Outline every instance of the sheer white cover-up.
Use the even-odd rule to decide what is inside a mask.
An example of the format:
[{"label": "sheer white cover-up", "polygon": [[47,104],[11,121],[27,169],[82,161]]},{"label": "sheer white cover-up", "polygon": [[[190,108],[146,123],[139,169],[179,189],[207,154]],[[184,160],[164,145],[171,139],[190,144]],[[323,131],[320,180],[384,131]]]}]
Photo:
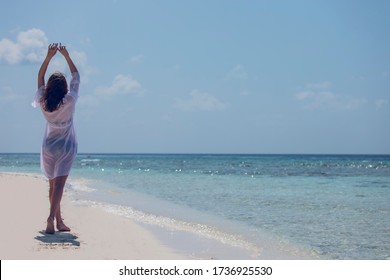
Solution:
[{"label": "sheer white cover-up", "polygon": [[69,92],[64,96],[63,103],[60,108],[52,112],[45,111],[40,104],[40,100],[45,90],[45,85],[42,86],[36,91],[34,100],[32,104],[36,109],[39,105],[46,120],[46,126],[41,149],[41,155],[40,159],[41,169],[47,178],[52,179],[61,176],[69,175],[72,165],[77,153],[77,147],[78,145],[75,131],[73,123],[73,118],[75,110],[75,105],[78,98],[78,94],[80,79],[78,72],[74,72],[70,81]]}]

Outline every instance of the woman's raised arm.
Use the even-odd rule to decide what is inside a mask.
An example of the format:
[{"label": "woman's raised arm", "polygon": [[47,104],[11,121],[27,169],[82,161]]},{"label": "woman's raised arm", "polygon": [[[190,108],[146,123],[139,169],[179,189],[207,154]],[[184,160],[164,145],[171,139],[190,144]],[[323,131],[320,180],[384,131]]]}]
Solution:
[{"label": "woman's raised arm", "polygon": [[67,62],[71,72],[72,73],[78,72],[78,71],[71,58],[66,48],[67,47],[60,44],[58,48],[59,52],[63,55]]},{"label": "woman's raised arm", "polygon": [[55,55],[58,49],[58,44],[54,43],[48,46],[48,51],[46,57],[43,62],[39,70],[38,75],[38,88],[45,84],[44,77],[47,70],[48,65],[53,56]]}]

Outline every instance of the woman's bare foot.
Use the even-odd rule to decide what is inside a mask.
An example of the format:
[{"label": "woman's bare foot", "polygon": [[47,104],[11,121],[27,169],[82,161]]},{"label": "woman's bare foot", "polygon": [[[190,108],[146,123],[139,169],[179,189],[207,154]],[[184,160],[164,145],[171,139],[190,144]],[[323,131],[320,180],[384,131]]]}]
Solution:
[{"label": "woman's bare foot", "polygon": [[64,224],[62,219],[58,220],[57,221],[57,228],[58,230],[63,232],[67,231],[71,231],[69,230],[71,229]]},{"label": "woman's bare foot", "polygon": [[50,234],[54,234],[55,232],[54,225],[54,221],[50,219],[47,219],[47,227],[45,231],[45,233]]}]

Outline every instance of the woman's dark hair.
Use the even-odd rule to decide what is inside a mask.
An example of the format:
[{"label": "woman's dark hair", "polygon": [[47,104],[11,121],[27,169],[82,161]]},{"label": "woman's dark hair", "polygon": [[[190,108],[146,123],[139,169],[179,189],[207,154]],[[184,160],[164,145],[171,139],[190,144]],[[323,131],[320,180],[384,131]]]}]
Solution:
[{"label": "woman's dark hair", "polygon": [[59,72],[54,72],[49,78],[44,92],[40,100],[42,106],[45,111],[52,112],[58,109],[63,103],[63,99],[67,93],[68,89],[66,78],[63,74]]}]

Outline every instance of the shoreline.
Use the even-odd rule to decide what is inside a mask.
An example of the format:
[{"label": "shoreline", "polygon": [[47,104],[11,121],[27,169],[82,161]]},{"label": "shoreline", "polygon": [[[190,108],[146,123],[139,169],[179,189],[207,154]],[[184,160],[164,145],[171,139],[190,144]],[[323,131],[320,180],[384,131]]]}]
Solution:
[{"label": "shoreline", "polygon": [[[273,239],[260,233],[262,244],[253,244],[237,236],[203,224],[183,222],[169,216],[161,216],[142,212],[127,206],[101,202],[83,200],[67,186],[64,192],[64,196],[61,205],[66,224],[71,227],[72,231],[68,233],[61,233],[57,232],[53,235],[44,234],[49,207],[47,182],[42,175],[26,173],[0,173],[0,203],[1,207],[0,216],[5,228],[15,230],[3,231],[0,235],[0,259],[130,259],[137,260],[157,259],[161,260],[186,259],[193,260],[222,259],[226,260],[265,259],[285,260],[290,259],[320,259],[313,252],[305,251],[289,244],[279,244]],[[19,198],[20,210],[16,205]]]}]

